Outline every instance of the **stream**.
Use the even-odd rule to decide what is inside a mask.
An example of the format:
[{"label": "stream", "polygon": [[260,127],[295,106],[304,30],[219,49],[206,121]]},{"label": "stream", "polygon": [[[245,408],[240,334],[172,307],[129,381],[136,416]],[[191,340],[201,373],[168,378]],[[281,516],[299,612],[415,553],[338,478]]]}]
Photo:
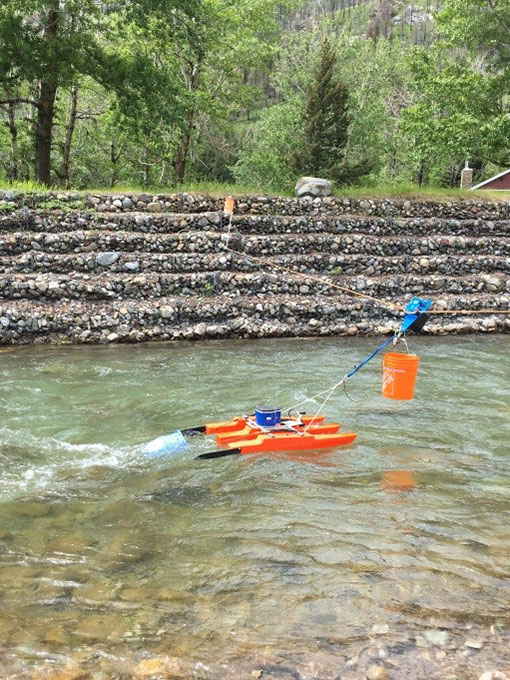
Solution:
[{"label": "stream", "polygon": [[[431,678],[453,663],[480,670],[510,666],[510,341],[506,336],[411,338],[411,349],[421,356],[414,401],[398,402],[381,398],[380,359],[376,359],[330,399],[324,414],[359,435],[354,445],[311,455],[235,456],[197,462],[195,455],[215,448],[212,437],[191,437],[187,449],[173,456],[147,460],[140,452],[144,443],[174,430],[251,412],[255,405],[272,403],[286,408],[333,384],[376,346],[378,340],[353,338],[287,339],[83,347],[2,347],[0,355],[0,677],[18,678],[42,668],[62,668],[74,662],[104,677],[126,677],[143,659],[170,657],[197,678],[361,678],[370,665],[383,665],[393,678]],[[313,401],[307,411],[313,413],[321,401]]]}]

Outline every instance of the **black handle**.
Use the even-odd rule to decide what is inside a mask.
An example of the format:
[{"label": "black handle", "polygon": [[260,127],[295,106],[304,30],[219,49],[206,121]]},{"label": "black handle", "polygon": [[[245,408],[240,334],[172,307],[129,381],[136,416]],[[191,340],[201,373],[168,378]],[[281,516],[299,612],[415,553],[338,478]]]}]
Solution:
[{"label": "black handle", "polygon": [[234,449],[229,449],[217,451],[207,452],[208,453],[201,454],[195,457],[196,460],[201,459],[210,459],[228,456],[231,455],[241,454],[242,451],[241,448],[232,448]]}]

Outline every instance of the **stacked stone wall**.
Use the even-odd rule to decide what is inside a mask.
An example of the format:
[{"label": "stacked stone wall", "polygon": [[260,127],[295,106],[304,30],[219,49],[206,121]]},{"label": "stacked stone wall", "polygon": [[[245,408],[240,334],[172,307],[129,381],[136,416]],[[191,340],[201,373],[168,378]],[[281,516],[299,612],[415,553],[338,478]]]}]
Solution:
[{"label": "stacked stone wall", "polygon": [[238,337],[348,335],[391,332],[400,320],[393,308],[353,294],[348,290],[404,305],[413,294],[433,298],[436,310],[457,309],[476,313],[434,316],[427,326],[428,333],[510,332],[510,314],[481,314],[479,309],[510,310],[510,234],[509,203],[471,200],[442,202],[385,199],[367,200],[332,198],[321,200],[262,197],[239,198],[231,225],[222,210],[223,199],[189,194],[83,195],[76,193],[19,194],[0,191],[0,319],[0,343],[46,342],[101,342]]},{"label": "stacked stone wall", "polygon": [[[462,219],[476,218],[486,220],[510,219],[510,202],[480,200],[476,198],[463,198],[458,200],[442,201],[380,198],[376,199],[331,197],[321,199],[266,196],[246,196],[236,198],[236,213],[242,215],[279,215],[288,216],[338,214],[390,217],[445,218]],[[224,204],[224,198],[185,193],[165,194],[131,193],[125,194],[77,193],[62,193],[50,191],[41,193],[21,193],[0,190],[0,203],[6,208],[45,208],[49,206],[56,210],[64,206],[74,209],[91,209],[98,212],[120,213],[124,212],[175,213],[199,213],[220,211]]]}]

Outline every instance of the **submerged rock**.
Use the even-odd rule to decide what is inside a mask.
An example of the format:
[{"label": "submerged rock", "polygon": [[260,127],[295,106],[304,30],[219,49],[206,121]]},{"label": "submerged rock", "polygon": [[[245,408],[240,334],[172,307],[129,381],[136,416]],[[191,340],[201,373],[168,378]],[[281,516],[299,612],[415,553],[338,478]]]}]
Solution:
[{"label": "submerged rock", "polygon": [[264,665],[259,668],[253,670],[251,675],[255,678],[261,678],[269,680],[300,680],[300,675],[295,669],[282,665],[277,665]]},{"label": "submerged rock", "polygon": [[47,671],[43,670],[37,672],[31,676],[31,680],[92,680],[92,675],[89,671],[74,664],[71,664],[60,670]]},{"label": "submerged rock", "polygon": [[210,498],[210,491],[200,486],[175,486],[162,489],[150,494],[147,498],[151,500],[163,503],[173,504],[185,507],[202,507],[204,503]]},{"label": "submerged rock", "polygon": [[374,624],[372,627],[371,632],[378,635],[387,634],[389,631],[389,625],[387,624]]},{"label": "submerged rock", "polygon": [[387,669],[381,666],[377,665],[372,665],[368,670],[366,676],[367,680],[389,680],[389,673]]},{"label": "submerged rock", "polygon": [[444,646],[448,644],[449,640],[449,635],[446,631],[434,629],[429,629],[431,630],[426,630],[423,634],[425,639],[431,644],[435,646]]},{"label": "submerged rock", "polygon": [[166,680],[186,680],[195,677],[191,669],[185,664],[178,659],[167,656],[141,660],[132,670],[132,680]]},{"label": "submerged rock", "polygon": [[74,631],[74,635],[90,641],[116,640],[121,638],[127,627],[127,622],[123,621],[122,617],[107,612],[98,614],[91,614],[82,618]]},{"label": "submerged rock", "polygon": [[476,650],[480,650],[484,647],[485,641],[481,639],[477,638],[475,639],[469,639],[464,643],[466,647]]}]

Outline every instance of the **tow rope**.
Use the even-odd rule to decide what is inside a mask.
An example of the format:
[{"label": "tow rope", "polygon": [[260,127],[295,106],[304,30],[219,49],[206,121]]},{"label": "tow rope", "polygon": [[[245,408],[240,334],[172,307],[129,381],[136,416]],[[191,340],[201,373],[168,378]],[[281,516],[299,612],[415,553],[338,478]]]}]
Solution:
[{"label": "tow rope", "polygon": [[[226,197],[223,212],[228,218],[228,225],[227,232],[222,235],[225,250],[234,255],[259,264],[263,264],[286,273],[311,281],[315,281],[322,284],[326,283],[330,287],[350,294],[358,297],[370,300],[384,307],[392,309],[392,311],[404,312],[406,309],[397,303],[372,296],[338,284],[334,282],[329,278],[304,273],[281,265],[262,257],[248,255],[230,248],[229,244],[231,236],[233,215],[235,203],[233,197]],[[466,309],[462,310],[454,309],[440,309],[428,311],[428,314],[439,315],[439,314],[458,315],[483,314],[510,314],[510,309],[506,310],[494,308],[488,309]]]},{"label": "tow rope", "polygon": [[[314,275],[302,273],[263,258],[247,255],[230,248],[230,243],[234,203],[233,198],[228,197],[225,202],[224,213],[230,217],[226,234],[222,234],[223,247],[228,252],[254,262],[266,264],[287,273],[309,280],[314,280],[355,296],[373,301],[392,310],[405,313],[398,330],[330,387],[285,409],[255,408],[255,415],[238,417],[223,423],[211,423],[181,430],[159,437],[145,445],[142,451],[147,457],[154,458],[174,453],[187,446],[186,437],[198,434],[215,434],[218,445],[227,445],[226,449],[201,454],[196,458],[205,459],[253,453],[300,450],[344,446],[353,442],[356,437],[356,433],[339,433],[340,423],[324,423],[323,409],[340,386],[346,387],[346,382],[388,346],[403,341],[408,353],[387,352],[383,358],[383,376],[382,395],[390,399],[409,400],[413,398],[415,381],[420,357],[409,352],[404,335],[410,331],[420,333],[431,314],[510,314],[510,310],[489,309],[445,310],[432,310],[432,301],[414,296],[405,308],[396,303],[365,294]],[[314,416],[308,416],[297,409],[307,402],[314,401],[319,397],[323,398]],[[282,411],[287,413],[288,417],[282,419]],[[294,410],[298,418],[291,417]]]},{"label": "tow rope", "polygon": [[[321,413],[337,389],[344,384],[391,343],[395,346],[407,331],[421,332],[427,320],[432,301],[414,297],[405,310],[405,315],[398,330],[349,371],[331,387],[286,409],[255,408],[255,416],[239,416],[224,423],[210,423],[193,428],[186,428],[158,438],[146,444],[142,451],[145,456],[153,458],[171,454],[186,447],[186,436],[197,434],[215,434],[218,443],[229,448],[201,454],[196,458],[208,459],[240,454],[324,448],[348,445],[354,441],[356,434],[339,432],[340,423],[322,424],[324,417]],[[419,358],[414,354],[386,353],[383,362],[383,396],[392,399],[412,399]],[[320,396],[325,397],[314,415],[309,416],[297,410],[300,405]],[[288,417],[282,421],[282,411],[287,413]],[[296,412],[297,417],[292,417],[292,412]]]}]

